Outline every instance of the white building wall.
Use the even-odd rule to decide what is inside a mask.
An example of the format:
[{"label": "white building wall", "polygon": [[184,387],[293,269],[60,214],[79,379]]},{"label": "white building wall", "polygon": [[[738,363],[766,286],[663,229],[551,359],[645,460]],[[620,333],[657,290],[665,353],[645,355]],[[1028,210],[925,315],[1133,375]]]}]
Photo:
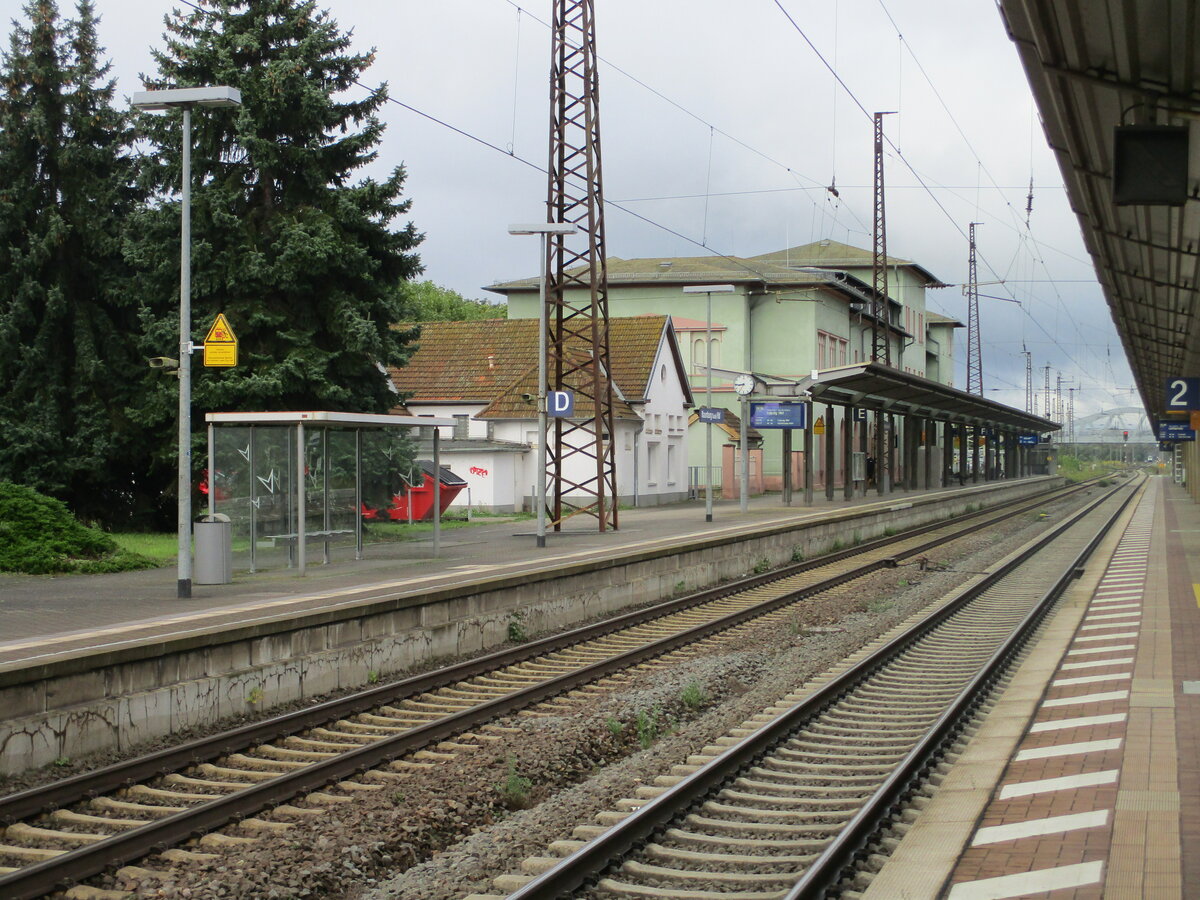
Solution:
[{"label": "white building wall", "polygon": [[[644,402],[631,404],[642,420],[619,419],[615,423],[614,455],[619,502],[651,505],[682,500],[687,496],[687,393],[667,343],[662,341]],[[527,449],[454,449],[454,428],[440,428],[444,463],[469,483],[471,505],[502,511],[532,508],[531,500],[538,477],[538,425],[535,413],[523,420],[474,420],[485,404],[422,403],[411,399],[407,405],[414,415],[453,416],[470,415],[466,431],[470,439],[490,439],[509,444],[525,445]],[[579,484],[594,479],[595,461],[582,454],[567,458],[567,478]],[[465,489],[456,499],[453,506],[465,507],[468,501]]]}]

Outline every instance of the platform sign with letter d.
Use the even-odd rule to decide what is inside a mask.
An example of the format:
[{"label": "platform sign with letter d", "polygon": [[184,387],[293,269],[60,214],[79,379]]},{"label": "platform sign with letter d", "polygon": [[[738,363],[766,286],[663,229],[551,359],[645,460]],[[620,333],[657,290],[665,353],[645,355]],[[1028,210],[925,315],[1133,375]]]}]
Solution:
[{"label": "platform sign with letter d", "polygon": [[568,418],[574,415],[574,394],[569,391],[548,391],[547,396],[547,415],[554,417],[561,417]]}]

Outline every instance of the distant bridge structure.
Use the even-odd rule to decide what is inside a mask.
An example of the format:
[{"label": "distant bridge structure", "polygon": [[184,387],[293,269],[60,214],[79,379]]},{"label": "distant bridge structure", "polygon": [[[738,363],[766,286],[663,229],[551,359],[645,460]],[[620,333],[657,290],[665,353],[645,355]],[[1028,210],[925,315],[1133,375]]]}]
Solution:
[{"label": "distant bridge structure", "polygon": [[1129,433],[1129,442],[1152,442],[1156,440],[1144,408],[1131,406],[1108,409],[1088,416],[1080,417],[1075,420],[1075,440],[1079,443],[1110,442],[1124,442],[1124,431]]}]

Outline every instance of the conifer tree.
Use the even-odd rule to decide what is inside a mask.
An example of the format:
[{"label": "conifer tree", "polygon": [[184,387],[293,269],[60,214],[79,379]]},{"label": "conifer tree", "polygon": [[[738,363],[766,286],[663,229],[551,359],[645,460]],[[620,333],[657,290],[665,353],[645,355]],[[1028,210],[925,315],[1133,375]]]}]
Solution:
[{"label": "conifer tree", "polygon": [[135,355],[136,306],[127,294],[121,244],[123,224],[135,202],[128,121],[112,105],[114,88],[96,38],[96,18],[91,0],[80,0],[75,20],[63,21],[53,0],[32,0],[23,8],[29,25],[16,24],[0,63],[0,479],[22,483],[65,500],[76,513],[90,519],[118,519],[129,504],[138,467],[129,445],[137,439],[124,414],[144,363]]},{"label": "conifer tree", "polygon": [[[402,317],[396,286],[421,271],[414,249],[421,239],[412,224],[399,222],[411,203],[401,199],[404,167],[395,167],[383,181],[364,176],[361,170],[375,159],[384,127],[376,114],[386,99],[386,86],[368,91],[359,81],[372,56],[350,52],[350,39],[329,15],[305,0],[203,0],[200,8],[168,15],[165,48],[154,53],[159,73],[144,80],[148,89],[225,85],[241,90],[242,107],[193,113],[192,277],[194,341],[199,343],[218,311],[226,315],[239,341],[239,365],[231,369],[194,369],[194,411],[322,409],[380,413],[397,404],[384,367],[403,364],[411,334],[388,327]],[[146,333],[160,354],[176,346],[173,291],[178,283],[178,205],[165,201],[142,216],[128,246],[130,260],[140,269],[141,296],[160,299]],[[157,145],[148,183],[163,198],[174,198],[181,182],[180,125],[176,114],[141,117],[138,128]],[[170,401],[161,396],[144,410],[147,421],[170,416]]]}]

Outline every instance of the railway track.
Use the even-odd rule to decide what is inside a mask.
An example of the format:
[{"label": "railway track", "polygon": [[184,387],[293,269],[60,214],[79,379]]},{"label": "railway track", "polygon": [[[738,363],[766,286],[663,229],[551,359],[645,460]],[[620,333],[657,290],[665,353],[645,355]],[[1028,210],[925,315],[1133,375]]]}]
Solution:
[{"label": "railway track", "polygon": [[[627,681],[630,667],[697,652],[730,630],[873,572],[1082,488],[1077,488],[924,527],[663,604],[432,673],[385,686],[0,799],[0,897],[32,898],[161,849],[192,841],[192,849],[168,850],[168,856],[185,861],[221,846],[252,840],[261,831],[279,831],[366,791],[380,790],[454,753],[468,752],[503,739],[504,729],[488,724],[492,719],[535,706],[532,714],[560,714]],[[236,820],[239,834],[210,833]],[[303,794],[302,806],[288,802]]]},{"label": "railway track", "polygon": [[674,898],[678,900],[794,900],[827,896],[852,897],[871,867],[874,848],[886,848],[906,827],[892,819],[957,740],[1094,548],[1137,491],[1137,486],[1119,486],[1029,545],[916,624],[838,674],[829,674],[798,690],[640,792],[550,849],[561,856],[528,859],[523,870],[540,875],[500,877],[496,884],[513,900],[546,900],[557,897],[622,898]]}]

